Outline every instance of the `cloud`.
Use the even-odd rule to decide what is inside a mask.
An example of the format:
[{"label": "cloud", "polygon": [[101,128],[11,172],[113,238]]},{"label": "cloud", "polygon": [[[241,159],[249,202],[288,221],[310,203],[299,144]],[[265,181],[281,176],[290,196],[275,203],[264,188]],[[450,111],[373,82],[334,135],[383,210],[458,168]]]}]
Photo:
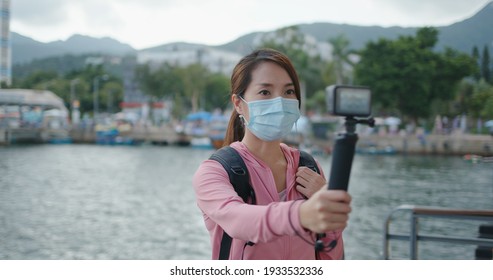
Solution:
[{"label": "cloud", "polygon": [[110,37],[129,44],[138,49],[170,42],[184,41],[214,45],[226,43],[248,33],[260,31],[268,31],[289,25],[318,22],[344,23],[357,25],[404,26],[446,25],[469,17],[487,4],[488,0],[449,1],[445,0],[292,0],[263,0],[241,1],[216,0],[77,0],[13,0],[12,2],[11,30],[43,42],[65,39],[74,34],[79,34],[97,37]]},{"label": "cloud", "polygon": [[11,9],[12,19],[24,25],[43,26],[48,26],[68,20],[68,2],[63,0],[45,0],[41,1],[23,0],[11,1]]},{"label": "cloud", "polygon": [[407,26],[423,26],[423,21],[433,23],[434,26],[441,25],[448,25],[463,20],[472,16],[485,6],[490,0],[475,0],[461,1],[439,0],[397,0],[377,0],[374,2],[379,2],[379,6],[386,7],[393,12],[399,15],[401,22],[407,22]]}]

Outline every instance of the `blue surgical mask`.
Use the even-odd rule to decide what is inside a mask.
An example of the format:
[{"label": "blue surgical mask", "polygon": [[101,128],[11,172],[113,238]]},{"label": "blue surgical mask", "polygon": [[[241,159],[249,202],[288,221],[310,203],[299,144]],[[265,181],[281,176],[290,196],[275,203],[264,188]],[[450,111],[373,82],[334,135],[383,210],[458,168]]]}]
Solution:
[{"label": "blue surgical mask", "polygon": [[245,119],[246,127],[257,137],[265,141],[272,141],[281,139],[290,133],[295,123],[300,117],[299,105],[298,100],[279,97],[271,99],[262,100],[258,100],[247,102],[242,98],[240,97],[248,106],[249,112],[249,121]]}]

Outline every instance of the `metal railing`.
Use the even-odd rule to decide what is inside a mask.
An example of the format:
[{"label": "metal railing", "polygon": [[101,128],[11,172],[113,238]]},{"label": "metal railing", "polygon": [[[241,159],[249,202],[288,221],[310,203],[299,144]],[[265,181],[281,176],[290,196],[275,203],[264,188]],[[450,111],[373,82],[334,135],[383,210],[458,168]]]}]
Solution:
[{"label": "metal railing", "polygon": [[[442,242],[466,244],[482,246],[493,247],[493,239],[484,238],[480,237],[476,238],[471,238],[458,236],[442,235],[435,235],[419,234],[418,229],[418,222],[419,218],[431,218],[448,219],[471,220],[493,222],[493,209],[489,210],[475,210],[448,208],[429,207],[409,205],[402,205],[392,210],[385,222],[384,231],[383,254],[383,259],[388,260],[390,252],[389,246],[390,240],[409,241],[409,258],[414,260],[418,259],[418,241],[423,241]],[[410,231],[409,235],[403,234],[391,234],[389,231],[391,221],[394,214],[401,211],[410,212]]]}]

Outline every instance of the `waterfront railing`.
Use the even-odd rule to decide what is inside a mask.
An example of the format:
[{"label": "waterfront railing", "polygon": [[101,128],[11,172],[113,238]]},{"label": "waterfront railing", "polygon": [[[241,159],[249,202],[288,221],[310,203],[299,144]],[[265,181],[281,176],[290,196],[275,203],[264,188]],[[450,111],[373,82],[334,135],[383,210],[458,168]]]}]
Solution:
[{"label": "waterfront railing", "polygon": [[[397,240],[409,242],[409,259],[415,260],[418,259],[418,243],[423,241],[436,242],[444,242],[458,244],[465,244],[476,245],[491,251],[493,250],[493,237],[486,234],[479,234],[479,237],[458,236],[453,234],[445,235],[421,234],[419,231],[419,222],[421,218],[439,219],[458,220],[462,221],[469,220],[481,221],[493,223],[493,209],[485,210],[458,209],[407,205],[402,205],[392,210],[385,221],[384,229],[383,252],[383,259],[390,260],[390,240]],[[390,225],[398,212],[404,212],[410,214],[409,226],[410,226],[409,234],[404,234],[390,233]],[[488,224],[484,226],[490,229],[493,227]]]}]

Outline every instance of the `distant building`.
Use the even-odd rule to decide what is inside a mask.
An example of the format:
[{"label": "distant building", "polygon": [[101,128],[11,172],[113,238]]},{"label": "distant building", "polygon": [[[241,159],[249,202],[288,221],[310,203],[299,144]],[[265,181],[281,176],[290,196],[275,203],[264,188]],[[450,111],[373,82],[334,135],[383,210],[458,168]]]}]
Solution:
[{"label": "distant building", "polygon": [[10,0],[1,0],[0,5],[0,82],[3,82],[10,86],[12,81],[11,56],[11,50],[10,27]]},{"label": "distant building", "polygon": [[122,62],[123,68],[123,82],[124,98],[120,105],[123,114],[127,120],[133,123],[146,123],[150,121],[154,124],[160,124],[164,121],[169,121],[171,112],[172,104],[172,100],[157,100],[146,95],[140,90],[138,83],[135,78],[135,69],[137,65],[136,58],[129,58],[124,59]]},{"label": "distant building", "polygon": [[139,52],[135,60],[127,59],[123,62],[124,100],[120,105],[124,114],[133,115],[139,120],[146,119],[152,120],[153,123],[170,120],[173,104],[173,100],[167,99],[157,100],[146,95],[140,90],[138,83],[135,78],[135,67],[140,64],[148,64],[156,68],[165,63],[175,66],[185,66],[196,63],[199,63],[214,73],[221,73],[230,77],[234,67],[241,58],[240,54],[215,49],[197,45],[176,43],[162,47],[158,50],[152,49]]},{"label": "distant building", "polygon": [[185,66],[196,63],[200,63],[201,64],[212,72],[217,73],[221,73],[227,76],[230,76],[233,70],[234,66],[238,63],[242,56],[240,54],[206,47],[200,45],[178,44],[172,44],[162,47],[158,50],[148,50],[139,52],[137,56],[137,63],[140,64],[147,64],[146,63],[157,66],[166,63],[176,66]]}]

